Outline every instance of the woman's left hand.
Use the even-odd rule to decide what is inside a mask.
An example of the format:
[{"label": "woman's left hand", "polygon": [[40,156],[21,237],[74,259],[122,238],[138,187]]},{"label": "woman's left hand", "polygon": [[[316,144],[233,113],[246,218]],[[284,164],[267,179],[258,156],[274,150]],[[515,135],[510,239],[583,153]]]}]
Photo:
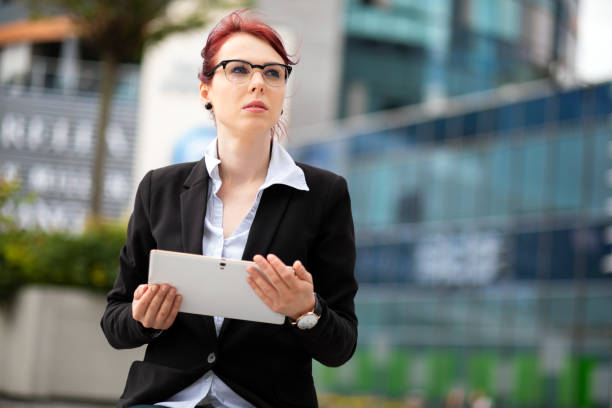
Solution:
[{"label": "woman's left hand", "polygon": [[[247,281],[264,303],[274,311],[282,314],[294,320],[314,309],[315,305],[314,289],[312,276],[299,260],[295,261],[292,267],[286,266],[275,254],[269,254],[266,259],[260,255],[255,255],[253,259],[262,272],[258,272],[255,267],[249,266],[247,270],[249,275]],[[265,279],[262,274],[268,279]]]}]

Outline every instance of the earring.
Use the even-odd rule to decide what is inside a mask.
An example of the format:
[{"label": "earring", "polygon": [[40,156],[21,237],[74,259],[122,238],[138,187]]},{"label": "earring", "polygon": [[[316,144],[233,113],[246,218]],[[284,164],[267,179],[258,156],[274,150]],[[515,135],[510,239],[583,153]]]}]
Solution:
[{"label": "earring", "polygon": [[204,105],[205,109],[210,110],[212,109],[212,104],[209,102],[208,102]]},{"label": "earring", "polygon": [[282,108],[281,111],[281,116],[283,114],[284,110]]}]

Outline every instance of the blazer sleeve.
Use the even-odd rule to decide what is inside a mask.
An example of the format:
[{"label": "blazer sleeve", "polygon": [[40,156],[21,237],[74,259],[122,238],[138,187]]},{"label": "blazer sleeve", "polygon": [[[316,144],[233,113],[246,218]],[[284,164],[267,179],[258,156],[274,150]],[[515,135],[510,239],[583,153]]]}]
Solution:
[{"label": "blazer sleeve", "polygon": [[154,338],[157,331],[146,328],[132,317],[132,307],[133,293],[139,285],[147,282],[149,256],[150,250],[156,248],[156,243],[151,232],[149,212],[151,181],[151,170],[143,179],[138,187],[133,212],[128,223],[126,242],[120,253],[118,274],[113,287],[107,296],[107,306],[101,320],[101,326],[104,333],[111,346],[120,349],[138,347],[150,341]]},{"label": "blazer sleeve", "polygon": [[308,267],[313,275],[314,288],[322,309],[320,318],[316,326],[308,331],[294,328],[294,332],[310,355],[321,363],[328,366],[340,366],[349,360],[355,351],[357,340],[357,318],[355,314],[354,298],[358,288],[354,275],[355,260],[356,256],[353,221],[351,211],[351,205],[346,180],[338,175],[330,189],[326,200],[314,249],[309,257]]}]

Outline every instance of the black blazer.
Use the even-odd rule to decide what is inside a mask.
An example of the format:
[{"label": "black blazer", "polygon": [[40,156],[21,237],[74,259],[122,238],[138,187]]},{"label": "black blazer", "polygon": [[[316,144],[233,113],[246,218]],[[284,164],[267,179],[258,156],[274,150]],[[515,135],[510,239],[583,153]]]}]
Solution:
[{"label": "black blazer", "polygon": [[[318,407],[312,376],[312,358],[327,366],[338,366],[349,360],[355,350],[357,338],[357,320],[354,310],[354,298],[357,288],[354,272],[355,254],[354,233],[349,196],[345,179],[330,172],[298,163],[303,170],[310,191],[300,191],[284,185],[273,185],[264,190],[243,254],[243,259],[250,261],[255,254],[275,253],[288,265],[299,259],[313,276],[314,287],[322,307],[322,316],[314,329],[301,331],[287,321],[282,325],[265,324],[225,318],[218,339],[212,317],[180,312],[172,326],[157,336],[132,318],[131,305],[134,289],[147,280],[150,249],[161,249],[201,254],[209,178],[203,158],[198,162],[179,164],[151,171],[142,179],[136,194],[134,209],[129,222],[126,242],[121,251],[118,275],[113,288],[109,293],[107,306],[101,321],[101,326],[110,344],[116,348],[132,348],[147,344],[144,361],[135,361],[130,368],[125,388],[117,406],[126,407],[136,404],[150,404],[166,400],[195,381],[210,369],[238,394],[258,407]],[[214,353],[216,358],[210,363],[209,353]]]}]

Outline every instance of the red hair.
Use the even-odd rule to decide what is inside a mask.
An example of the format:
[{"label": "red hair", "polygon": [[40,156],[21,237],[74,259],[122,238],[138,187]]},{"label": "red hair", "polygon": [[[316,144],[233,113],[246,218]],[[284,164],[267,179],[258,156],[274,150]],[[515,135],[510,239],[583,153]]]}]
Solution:
[{"label": "red hair", "polygon": [[198,75],[201,82],[208,83],[212,80],[212,76],[206,76],[205,73],[209,72],[216,64],[215,58],[219,50],[228,38],[232,35],[238,33],[245,33],[266,41],[282,58],[285,64],[290,65],[294,65],[297,63],[290,59],[278,32],[267,24],[260,20],[247,15],[249,9],[243,9],[232,12],[224,18],[213,28],[201,53],[203,59],[202,68]]}]

